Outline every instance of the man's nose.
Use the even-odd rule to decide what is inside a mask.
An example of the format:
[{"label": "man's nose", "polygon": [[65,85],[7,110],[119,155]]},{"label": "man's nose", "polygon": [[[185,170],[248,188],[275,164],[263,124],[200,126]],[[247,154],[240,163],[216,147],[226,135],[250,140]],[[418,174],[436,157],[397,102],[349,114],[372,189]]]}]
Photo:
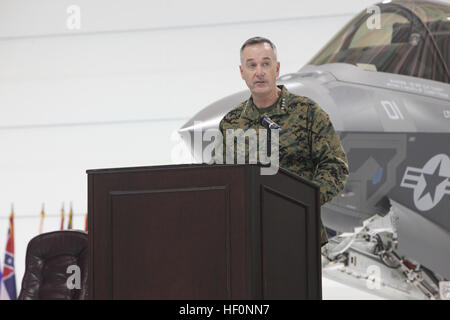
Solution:
[{"label": "man's nose", "polygon": [[257,66],[256,69],[256,75],[259,76],[264,76],[264,71],[262,67],[263,66]]}]

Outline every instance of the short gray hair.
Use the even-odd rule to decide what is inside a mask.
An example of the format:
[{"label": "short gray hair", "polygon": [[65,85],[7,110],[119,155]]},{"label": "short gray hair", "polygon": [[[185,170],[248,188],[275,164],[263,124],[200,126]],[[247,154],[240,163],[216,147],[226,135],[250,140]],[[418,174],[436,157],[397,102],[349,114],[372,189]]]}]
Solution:
[{"label": "short gray hair", "polygon": [[258,37],[253,37],[245,41],[240,50],[240,58],[242,63],[243,53],[243,51],[246,46],[258,44],[263,43],[268,43],[271,47],[274,53],[276,61],[277,61],[277,50],[275,45],[268,39],[263,37],[260,37],[256,36]]}]

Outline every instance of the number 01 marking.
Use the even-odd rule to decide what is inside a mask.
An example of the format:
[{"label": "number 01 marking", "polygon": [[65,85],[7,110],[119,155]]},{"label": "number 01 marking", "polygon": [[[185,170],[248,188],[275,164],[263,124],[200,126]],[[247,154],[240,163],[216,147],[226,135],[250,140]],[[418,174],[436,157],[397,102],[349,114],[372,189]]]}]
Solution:
[{"label": "number 01 marking", "polygon": [[389,118],[393,120],[404,120],[404,116],[403,115],[394,101],[381,101],[381,103],[385,110]]}]

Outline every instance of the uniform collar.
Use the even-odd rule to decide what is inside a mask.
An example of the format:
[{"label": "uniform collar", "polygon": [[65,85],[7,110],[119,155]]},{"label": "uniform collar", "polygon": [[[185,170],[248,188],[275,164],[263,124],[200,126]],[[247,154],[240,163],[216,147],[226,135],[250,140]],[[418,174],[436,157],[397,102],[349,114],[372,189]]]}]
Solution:
[{"label": "uniform collar", "polygon": [[[266,112],[263,113],[270,117],[274,115],[282,115],[287,113],[286,104],[285,100],[289,93],[283,84],[278,86],[281,90],[280,96],[276,103],[276,105]],[[259,110],[253,102],[252,96],[246,102],[243,110],[241,116],[243,118],[255,121],[259,118],[261,114]]]}]

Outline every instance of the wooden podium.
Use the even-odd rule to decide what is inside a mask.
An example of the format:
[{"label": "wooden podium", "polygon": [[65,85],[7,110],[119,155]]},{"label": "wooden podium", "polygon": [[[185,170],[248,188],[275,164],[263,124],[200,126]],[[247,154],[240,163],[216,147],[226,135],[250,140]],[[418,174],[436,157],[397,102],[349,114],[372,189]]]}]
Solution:
[{"label": "wooden podium", "polygon": [[319,189],[316,185],[282,169],[275,175],[260,175],[260,167],[253,165],[173,165],[167,166],[88,170],[89,254],[89,298],[94,299],[271,299],[321,299],[321,267],[319,229],[320,223]]}]

